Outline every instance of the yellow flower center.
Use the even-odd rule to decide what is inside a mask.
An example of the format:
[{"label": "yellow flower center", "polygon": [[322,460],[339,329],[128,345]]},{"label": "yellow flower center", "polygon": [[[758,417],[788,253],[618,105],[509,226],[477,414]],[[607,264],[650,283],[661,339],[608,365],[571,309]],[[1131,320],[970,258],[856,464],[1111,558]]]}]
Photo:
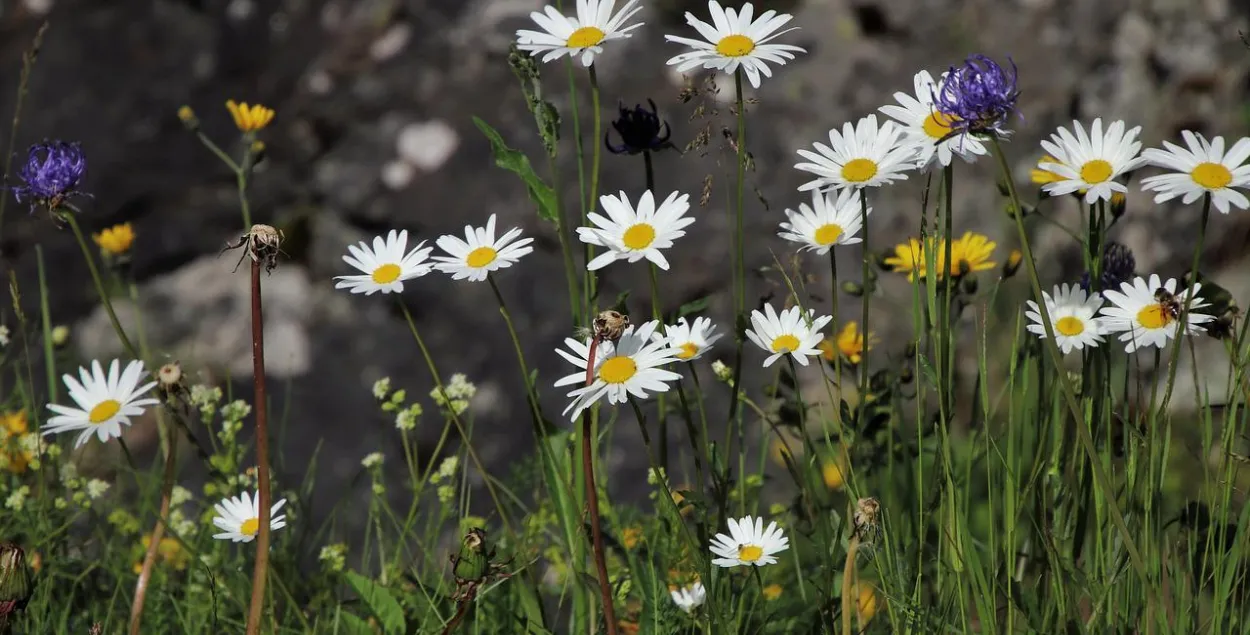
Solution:
[{"label": "yellow flower center", "polygon": [[583,48],[595,46],[602,42],[605,36],[604,32],[595,26],[584,26],[574,31],[567,39],[566,46],[570,48]]},{"label": "yellow flower center", "polygon": [[740,547],[738,556],[740,561],[751,563],[758,561],[763,556],[763,550],[761,547],[753,545],[745,545]]},{"label": "yellow flower center", "polygon": [[484,246],[475,249],[468,254],[466,258],[466,263],[469,267],[476,268],[484,267],[495,261],[497,257],[497,252],[493,247]]},{"label": "yellow flower center", "polygon": [[1110,179],[1113,173],[1113,169],[1110,163],[1101,159],[1096,159],[1085,163],[1080,170],[1081,179],[1087,183],[1095,184],[1104,182]]},{"label": "yellow flower center", "polygon": [[1172,321],[1172,317],[1166,308],[1161,304],[1156,303],[1147,306],[1139,311],[1137,315],[1137,320],[1141,326],[1147,329],[1159,329],[1167,326]]},{"label": "yellow flower center", "polygon": [[935,140],[939,140],[950,134],[952,130],[952,124],[958,119],[950,115],[935,111],[926,118],[922,125],[922,128],[926,135]]},{"label": "yellow flower center", "polygon": [[618,356],[607,359],[601,366],[599,372],[599,378],[610,384],[621,384],[626,382],[636,374],[637,370],[637,365],[631,357],[627,356]]},{"label": "yellow flower center", "polygon": [[837,224],[830,223],[817,228],[814,234],[815,242],[823,246],[831,245],[837,241],[843,233],[843,229]]},{"label": "yellow flower center", "polygon": [[873,178],[878,173],[878,166],[874,161],[862,158],[856,158],[843,165],[842,172],[842,176],[848,181],[855,183],[860,183],[865,182]]},{"label": "yellow flower center", "polygon": [[1202,187],[1213,190],[1227,187],[1231,183],[1233,176],[1230,170],[1223,165],[1217,163],[1205,162],[1195,167],[1191,173],[1191,177],[1195,183]]},{"label": "yellow flower center", "polygon": [[756,48],[756,43],[750,38],[744,35],[734,34],[723,38],[716,44],[716,50],[720,55],[728,57],[741,57],[749,54]]},{"label": "yellow flower center", "polygon": [[798,338],[791,334],[785,334],[774,339],[772,343],[772,350],[776,353],[783,353],[795,351],[799,348],[800,342]]},{"label": "yellow flower center", "polygon": [[647,248],[654,241],[656,234],[655,230],[650,224],[644,223],[639,223],[628,228],[624,233],[622,239],[625,246],[632,250],[642,250]]},{"label": "yellow flower center", "polygon": [[245,535],[254,536],[258,533],[259,527],[259,518],[249,518],[240,525],[239,533]]},{"label": "yellow flower center", "polygon": [[374,270],[371,277],[374,283],[380,284],[388,284],[397,280],[400,276],[402,272],[401,268],[395,264],[384,264]]},{"label": "yellow flower center", "polygon": [[1059,334],[1066,336],[1074,336],[1079,335],[1085,331],[1084,321],[1072,316],[1066,316],[1059,319],[1055,324],[1055,328]]},{"label": "yellow flower center", "polygon": [[101,402],[92,408],[88,415],[89,422],[93,424],[100,424],[108,420],[117,414],[121,408],[121,404],[117,400],[109,399]]},{"label": "yellow flower center", "polygon": [[689,359],[695,356],[699,351],[699,347],[695,344],[691,342],[687,342],[680,346],[681,351],[675,356],[680,359]]}]

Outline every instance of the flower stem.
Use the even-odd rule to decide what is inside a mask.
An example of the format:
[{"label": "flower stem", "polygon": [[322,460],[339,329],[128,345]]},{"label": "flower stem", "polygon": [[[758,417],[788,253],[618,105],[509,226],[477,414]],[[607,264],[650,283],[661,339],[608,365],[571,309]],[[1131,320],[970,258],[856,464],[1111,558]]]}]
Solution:
[{"label": "flower stem", "polygon": [[858,422],[862,427],[866,419],[867,406],[869,393],[869,362],[868,335],[870,308],[870,299],[872,294],[871,265],[872,258],[869,238],[867,191],[861,190],[861,210],[862,244],[862,306],[860,331],[864,334],[864,341],[858,366],[859,370],[859,390],[858,409],[859,413]]},{"label": "flower stem", "polygon": [[1172,360],[1169,366],[1165,395],[1158,412],[1167,412],[1172,396],[1181,348],[1182,340],[1190,334],[1188,317],[1194,298],[1193,288],[1197,281],[1197,276],[1208,224],[1212,197],[1210,193],[1206,193],[1204,197],[1197,245],[1195,246],[1186,293],[1186,300],[1182,308],[1172,353]]},{"label": "flower stem", "polygon": [[736,259],[735,279],[737,284],[735,289],[736,295],[736,311],[739,315],[745,311],[745,260],[743,236],[744,220],[744,203],[745,171],[747,159],[746,140],[745,101],[743,83],[743,72],[740,67],[735,73],[737,130],[736,143],[735,225],[734,244]]},{"label": "flower stem", "polygon": [[245,170],[240,169],[236,169],[236,178],[244,228],[251,228],[252,226],[249,203],[245,193],[247,182]]},{"label": "flower stem", "polygon": [[268,437],[267,400],[265,373],[261,280],[262,258],[251,258],[251,312],[254,400],[257,472],[258,478],[258,531],[256,543],[256,557],[253,575],[251,600],[246,635],[256,635],[260,633],[263,614],[270,542],[271,504]]},{"label": "flower stem", "polygon": [[127,354],[133,359],[141,359],[139,352],[127,336],[118,319],[105,288],[97,266],[86,242],[72,207],[71,211],[58,215],[67,221],[73,232],[88,266],[93,283],[113,327]]},{"label": "flower stem", "polygon": [[[29,49],[22,55],[22,65],[15,100],[14,112],[6,152],[3,172],[0,177],[6,181],[11,169],[20,118],[27,93],[30,75],[42,46],[43,37],[49,25],[46,20],[37,31]],[[8,200],[8,196],[2,196],[0,200],[0,228],[3,227],[3,219]]]},{"label": "flower stem", "polygon": [[[593,144],[589,191],[583,214],[583,225],[587,224],[586,216],[595,209],[598,201],[598,193],[602,145],[600,142],[602,122],[600,104],[600,92],[595,65],[591,64],[588,68],[591,96],[592,119],[593,123],[592,134]],[[596,280],[595,274],[587,270],[586,277],[585,295],[587,306],[586,320],[588,324],[595,314]],[[586,244],[586,264],[593,259],[593,245]]]},{"label": "flower stem", "polygon": [[158,517],[151,533],[150,539],[136,584],[130,618],[129,631],[130,635],[139,635],[147,590],[159,551],[159,545],[164,537],[165,525],[171,504],[171,494],[174,482],[176,455],[176,436],[171,434],[168,438]]},{"label": "flower stem", "polygon": [[841,595],[842,635],[853,635],[851,618],[852,612],[851,599],[854,581],[855,558],[860,544],[859,531],[853,530],[852,535],[849,541],[844,566]]},{"label": "flower stem", "polygon": [[[581,441],[583,476],[588,513],[590,519],[592,544],[607,635],[617,635],[617,624],[606,564],[605,550],[603,544],[597,492],[594,477],[594,438],[592,418],[592,409],[587,408],[582,416]],[[592,371],[595,365],[595,346],[601,338],[598,333],[592,336],[592,343],[587,362],[587,387],[592,383]]]},{"label": "flower stem", "polygon": [[561,249],[568,289],[571,314],[571,318],[575,320],[580,317],[580,292],[577,280],[578,272],[573,260],[571,242],[559,173],[555,163],[555,158],[548,153],[548,166],[552,176],[552,183],[556,198],[556,232]]},{"label": "flower stem", "polygon": [[[656,400],[657,404],[659,466],[667,471],[669,450],[668,444],[667,415],[664,393],[659,393]],[[653,318],[663,326],[663,321],[657,275],[657,266],[653,263],[648,263],[649,280]]]},{"label": "flower stem", "polygon": [[536,440],[541,450],[545,434],[542,416],[537,396],[532,383],[531,374],[525,359],[518,337],[502,294],[493,276],[488,273],[487,279],[499,305],[501,314],[508,330],[525,383],[527,397],[530,402]]}]

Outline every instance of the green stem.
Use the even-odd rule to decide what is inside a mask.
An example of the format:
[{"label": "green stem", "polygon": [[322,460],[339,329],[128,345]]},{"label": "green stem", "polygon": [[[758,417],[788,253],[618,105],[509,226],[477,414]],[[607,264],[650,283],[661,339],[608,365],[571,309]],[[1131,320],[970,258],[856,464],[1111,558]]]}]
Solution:
[{"label": "green stem", "polygon": [[867,194],[866,190],[860,189],[861,201],[862,253],[862,306],[860,331],[864,334],[864,344],[862,348],[860,361],[858,365],[859,375],[858,423],[862,426],[865,421],[869,391],[869,352],[867,344],[868,340],[867,335],[869,327],[870,305],[873,284],[871,280],[871,262],[872,258],[869,240],[868,211]]},{"label": "green stem", "polygon": [[245,172],[242,170],[236,170],[236,178],[243,222],[244,231],[250,231],[252,226],[249,203],[246,194],[246,189],[247,181]]},{"label": "green stem", "polygon": [[[659,443],[658,442],[659,464],[667,473],[669,464],[668,459],[669,452],[668,443],[667,416],[665,398],[663,393],[659,393],[656,400],[657,404],[657,412]],[[649,280],[653,318],[659,323],[661,328],[665,328],[662,315],[658,282],[657,277],[657,266],[653,263],[648,263]]]},{"label": "green stem", "polygon": [[67,211],[59,214],[71,227],[88,267],[94,285],[113,327],[127,354],[133,359],[142,359],[138,351],[127,336],[118,319],[105,288],[98,269],[77,220],[74,209],[72,207]]},{"label": "green stem", "polygon": [[[29,79],[41,48],[44,35],[48,27],[46,20],[36,33],[30,48],[23,55],[22,64],[15,101],[14,111],[5,157],[3,172],[0,176],[6,183],[11,170],[15,144],[21,115],[28,90]],[[3,220],[8,200],[8,195],[0,197],[0,228],[3,228]]]},{"label": "green stem", "polygon": [[561,249],[568,289],[571,314],[572,319],[577,320],[580,315],[580,294],[577,280],[578,272],[573,260],[571,242],[563,195],[559,178],[559,172],[555,163],[555,158],[548,153],[548,166],[552,176],[553,189],[556,196],[556,232]]},{"label": "green stem", "polygon": [[[1194,298],[1194,293],[1188,293],[1178,321],[1177,336],[1175,337],[1164,398],[1159,412],[1167,412],[1172,394],[1180,355],[1182,340],[1189,335],[1188,322],[1188,317]],[[1200,260],[1210,215],[1211,199],[1211,193],[1204,194],[1198,243],[1195,248],[1190,272],[1188,289],[1192,289],[1196,283]]]},{"label": "green stem", "polygon": [[[596,67],[592,64],[588,69],[589,80],[591,92],[593,126],[592,131],[593,146],[590,179],[590,185],[585,205],[583,209],[583,226],[588,224],[587,217],[590,211],[594,210],[598,202],[598,192],[601,157],[601,144],[599,140],[601,135],[602,121],[600,103],[600,96]],[[597,283],[595,274],[587,270],[585,274],[585,294],[587,306],[586,319],[587,324],[597,312],[594,299],[597,294],[595,288]],[[594,256],[592,244],[585,244],[585,261],[588,265]]]},{"label": "green stem", "polygon": [[735,224],[734,245],[736,257],[735,279],[736,283],[736,311],[739,315],[745,311],[745,260],[743,235],[744,227],[744,205],[745,171],[747,159],[746,142],[745,103],[743,81],[743,72],[740,67],[735,73],[737,129],[736,145]]}]

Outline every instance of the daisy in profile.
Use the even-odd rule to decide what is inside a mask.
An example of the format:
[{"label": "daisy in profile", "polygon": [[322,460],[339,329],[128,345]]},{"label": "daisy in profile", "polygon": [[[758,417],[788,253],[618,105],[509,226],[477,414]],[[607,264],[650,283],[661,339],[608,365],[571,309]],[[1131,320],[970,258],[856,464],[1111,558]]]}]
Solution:
[{"label": "daisy in profile", "polygon": [[660,367],[675,361],[679,350],[671,348],[666,340],[652,338],[660,322],[653,320],[636,327],[632,325],[626,328],[618,341],[601,341],[597,348],[592,372],[593,380],[589,387],[582,384],[586,382],[590,341],[581,342],[566,337],[565,344],[569,350],[557,349],[557,353],[576,367],[578,371],[557,381],[555,386],[583,385],[567,394],[573,400],[564,411],[573,421],[587,408],[605,397],[609,404],[625,403],[630,395],[644,400],[651,393],[661,393],[669,390],[668,382],[679,381],[680,375]]},{"label": "daisy in profile", "polygon": [[1142,152],[1142,158],[1151,164],[1175,172],[1170,174],[1149,177],[1142,180],[1143,190],[1156,192],[1155,203],[1161,203],[1181,196],[1183,204],[1191,204],[1206,194],[1210,195],[1215,206],[1221,213],[1228,214],[1230,203],[1240,209],[1250,208],[1250,199],[1236,188],[1250,188],[1250,165],[1244,165],[1250,154],[1250,138],[1241,138],[1226,153],[1224,138],[1219,136],[1209,141],[1203,135],[1183,130],[1182,136],[1188,148],[1184,148],[1164,140],[1165,150],[1152,148]]},{"label": "daisy in profile", "polygon": [[[789,221],[781,223],[779,236],[789,241],[800,243],[800,250],[811,250],[820,255],[827,255],[833,246],[861,243],[863,239],[858,236],[862,226],[861,192],[853,189],[844,189],[834,194],[812,190],[812,204],[801,203],[797,212],[790,209],[784,210]],[[868,207],[867,212],[871,215],[872,208]]]},{"label": "daisy in profile", "polygon": [[788,540],[775,522],[770,522],[766,530],[763,525],[762,518],[747,516],[737,520],[732,518],[728,519],[729,535],[719,533],[712,539],[710,549],[713,554],[719,557],[712,560],[713,565],[728,568],[739,566],[761,566],[777,563],[776,554],[788,549]]},{"label": "daisy in profile", "polygon": [[452,276],[454,280],[466,279],[476,282],[484,281],[490,272],[509,267],[522,257],[532,252],[532,238],[519,239],[522,230],[514,227],[496,240],[495,235],[496,214],[492,214],[484,228],[465,227],[465,240],[452,235],[445,235],[438,238],[436,244],[449,256],[434,256],[435,268]]},{"label": "daisy in profile", "polygon": [[669,270],[669,264],[661,250],[672,247],[674,240],[685,235],[684,228],[693,223],[695,219],[684,216],[689,208],[689,195],[672,192],[657,208],[652,192],[648,189],[640,197],[636,208],[632,206],[625,192],[620,192],[619,196],[605,195],[599,199],[606,216],[592,211],[587,217],[594,226],[577,228],[578,237],[584,243],[607,248],[587,264],[587,269],[593,271],[619,260],[637,262],[645,258],[663,270]]},{"label": "daisy in profile", "polygon": [[678,588],[674,587],[670,587],[670,594],[674,603],[678,608],[687,613],[691,613],[705,602],[706,598],[706,590],[703,584],[699,580],[685,587]]},{"label": "daisy in profile", "polygon": [[[1042,293],[1057,345],[1064,354],[1089,347],[1096,347],[1102,342],[1105,331],[1102,321],[1096,315],[1104,300],[1097,294],[1089,294],[1077,285],[1064,284],[1055,286],[1052,293]],[[1037,304],[1030,299],[1025,315],[1031,322],[1025,329],[1042,339],[1046,339],[1046,331],[1043,317]]]},{"label": "daisy in profile", "polygon": [[796,306],[777,314],[770,304],[766,304],[763,312],[756,310],[752,312],[751,319],[752,328],[746,330],[746,336],[755,344],[770,354],[762,366],[768,367],[785,355],[790,354],[795,361],[804,366],[808,364],[808,357],[820,355],[819,345],[823,339],[820,330],[832,320],[832,316],[822,316],[811,320],[810,312],[805,313],[801,308]]},{"label": "daisy in profile", "polygon": [[697,317],[693,323],[688,323],[685,317],[678,319],[676,324],[665,327],[663,335],[657,333],[653,335],[653,339],[667,342],[668,347],[678,350],[674,356],[679,360],[688,362],[700,358],[711,348],[714,343],[724,336],[720,333],[716,333],[717,328],[707,317]]},{"label": "daisy in profile", "polygon": [[1140,126],[1126,130],[1124,121],[1114,121],[1104,131],[1101,119],[1097,117],[1090,127],[1088,134],[1079,121],[1073,121],[1073,133],[1061,126],[1049,139],[1041,142],[1042,146],[1055,161],[1039,163],[1039,168],[1060,178],[1043,185],[1043,191],[1052,196],[1060,196],[1076,192],[1084,192],[1085,203],[1091,205],[1099,200],[1110,201],[1114,192],[1127,192],[1126,186],[1114,180],[1144,163],[1138,156],[1142,144],[1135,139],[1141,130]]},{"label": "daisy in profile", "polygon": [[879,111],[897,121],[904,129],[904,140],[916,147],[918,167],[922,169],[929,166],[936,159],[941,166],[949,166],[955,155],[970,163],[978,156],[986,154],[986,148],[981,141],[970,135],[953,127],[954,117],[935,109],[933,97],[941,91],[941,84],[934,81],[928,71],[922,70],[914,76],[914,95],[903,92],[895,92],[894,97],[898,104],[882,106]]},{"label": "daisy in profile", "polygon": [[846,122],[841,131],[833,128],[828,132],[830,144],[814,143],[815,152],[803,148],[796,152],[809,161],[796,164],[796,169],[814,174],[817,178],[799,187],[799,191],[853,188],[877,187],[908,178],[905,172],[916,167],[916,146],[903,141],[903,129],[891,120],[879,125],[876,116],[871,114],[861,119],[855,126]]},{"label": "daisy in profile", "polygon": [[639,0],[629,0],[614,14],[616,0],[576,0],[576,18],[563,16],[554,6],[545,6],[542,12],[532,12],[529,17],[543,30],[538,31],[522,29],[516,32],[518,48],[535,56],[542,54],[542,63],[553,61],[566,55],[573,57],[580,55],[583,66],[590,67],[595,57],[603,52],[602,44],[608,41],[632,37],[631,31],[642,26],[641,22],[627,26],[623,24],[640,11]]},{"label": "daisy in profile", "polygon": [[[214,506],[217,514],[212,523],[224,532],[213,535],[213,539],[230,540],[236,543],[253,541],[259,532],[259,495],[253,496],[246,491],[236,497],[224,499]],[[278,515],[278,511],[287,503],[286,499],[281,499],[271,506],[270,529],[275,530],[283,528],[287,525],[285,515]]]},{"label": "daisy in profile", "polygon": [[433,248],[424,247],[424,240],[411,250],[406,250],[408,235],[406,230],[398,232],[392,229],[384,240],[381,236],[373,238],[372,250],[366,242],[348,246],[349,255],[343,256],[343,260],[363,274],[336,276],[336,289],[348,289],[351,293],[371,295],[379,291],[383,293],[402,292],[404,281],[425,275],[432,270],[433,264],[426,262]]},{"label": "daisy in profile", "polygon": [[1163,348],[1169,340],[1177,337],[1181,327],[1180,318],[1191,295],[1193,295],[1183,332],[1190,335],[1206,332],[1202,324],[1211,320],[1215,317],[1195,310],[1209,305],[1197,295],[1202,285],[1195,283],[1192,288],[1177,292],[1177,280],[1171,277],[1164,283],[1157,274],[1152,274],[1148,281],[1140,276],[1121,284],[1120,291],[1105,290],[1101,293],[1112,305],[1101,309],[1100,316],[1107,333],[1120,333],[1119,340],[1126,343],[1125,351],[1131,353],[1140,348],[1152,346]]},{"label": "daisy in profile", "polygon": [[754,6],[748,1],[739,11],[723,7],[714,0],[708,2],[712,25],[702,21],[689,12],[685,14],[687,23],[704,39],[700,40],[670,35],[665,36],[667,41],[686,45],[693,49],[670,58],[667,63],[681,73],[700,67],[733,74],[741,67],[754,89],[760,87],[760,76],[771,77],[772,72],[767,63],[783,66],[787,60],[795,60],[795,53],[806,53],[803,48],[793,45],[769,43],[774,39],[798,27],[778,31],[792,19],[791,14],[781,14],[769,9],[753,19]]},{"label": "daisy in profile", "polygon": [[93,361],[91,370],[80,366],[78,380],[69,374],[63,375],[63,381],[77,409],[48,403],[48,409],[55,413],[43,426],[42,434],[46,436],[68,431],[81,431],[75,442],[75,447],[82,447],[93,434],[102,442],[121,436],[123,425],[130,426],[132,417],[140,416],[146,407],[158,404],[157,398],[140,398],[155,386],[155,382],[141,383],[147,374],[141,361],[130,361],[122,371],[119,360],[112,360],[106,376],[99,361]]}]

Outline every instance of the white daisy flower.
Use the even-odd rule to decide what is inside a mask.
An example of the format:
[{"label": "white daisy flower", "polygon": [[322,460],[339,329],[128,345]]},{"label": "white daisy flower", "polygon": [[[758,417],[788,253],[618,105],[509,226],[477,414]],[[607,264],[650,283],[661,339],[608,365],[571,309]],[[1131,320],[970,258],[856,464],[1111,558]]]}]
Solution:
[{"label": "white daisy flower", "polygon": [[1250,138],[1241,138],[1225,153],[1223,137],[1218,136],[1209,141],[1202,135],[1188,131],[1182,131],[1188,150],[1170,142],[1164,141],[1165,150],[1151,148],[1142,152],[1142,158],[1153,165],[1175,171],[1175,173],[1149,177],[1142,180],[1143,189],[1156,192],[1155,203],[1161,203],[1181,196],[1183,204],[1190,204],[1209,192],[1216,208],[1222,213],[1228,214],[1230,203],[1241,209],[1250,208],[1250,199],[1234,188],[1250,188],[1250,165],[1244,165],[1250,154]]},{"label": "white daisy flower", "polygon": [[731,75],[741,66],[753,88],[760,88],[760,75],[771,77],[770,63],[782,66],[789,60],[795,59],[794,53],[806,53],[802,47],[783,44],[769,44],[770,41],[798,27],[777,31],[792,19],[791,14],[779,14],[774,10],[767,10],[753,20],[754,7],[750,2],[744,3],[740,11],[723,7],[714,0],[708,2],[712,25],[702,21],[689,12],[685,13],[686,20],[706,41],[670,35],[665,36],[667,41],[686,45],[694,49],[672,57],[666,64],[677,66],[676,70],[683,73],[694,68],[715,69]]},{"label": "white daisy flower", "polygon": [[638,0],[630,0],[623,5],[619,12],[614,12],[616,0],[577,0],[577,17],[573,18],[564,16],[553,6],[545,6],[543,12],[533,12],[529,16],[543,31],[521,30],[516,31],[518,48],[535,56],[543,53],[542,62],[548,62],[567,55],[571,57],[581,56],[582,64],[587,67],[591,66],[595,56],[603,52],[602,44],[608,41],[632,37],[631,31],[644,24],[640,22],[627,26],[622,25],[642,9]]},{"label": "white daisy flower", "polygon": [[1084,203],[1092,205],[1098,200],[1110,201],[1114,192],[1127,193],[1125,184],[1114,181],[1118,177],[1142,165],[1145,161],[1137,156],[1142,144],[1135,139],[1142,129],[1138,126],[1126,131],[1124,121],[1114,121],[1103,131],[1101,118],[1096,118],[1087,133],[1079,121],[1072,122],[1075,135],[1062,126],[1049,139],[1041,142],[1042,147],[1056,160],[1052,162],[1042,161],[1037,167],[1060,177],[1044,185],[1042,189],[1051,196],[1060,196],[1076,192],[1085,192]]},{"label": "white daisy flower", "polygon": [[724,336],[720,333],[716,333],[717,328],[707,317],[698,317],[692,324],[687,322],[686,318],[682,317],[678,319],[676,324],[665,326],[663,334],[655,333],[652,338],[657,341],[666,341],[669,348],[678,349],[674,356],[679,360],[688,362],[700,358],[711,348],[714,343]]},{"label": "white daisy flower", "polygon": [[404,281],[425,275],[432,270],[434,264],[426,262],[433,248],[424,247],[425,240],[406,252],[408,234],[406,230],[398,232],[391,230],[385,239],[380,236],[374,237],[372,250],[366,242],[348,246],[349,255],[343,256],[343,260],[364,274],[337,276],[336,289],[348,288],[351,293],[371,295],[379,290],[383,293],[402,292]]},{"label": "white daisy flower", "polygon": [[762,566],[777,563],[776,554],[788,549],[788,540],[775,522],[770,522],[766,530],[763,528],[762,518],[747,516],[739,520],[729,518],[728,523],[730,534],[718,533],[711,541],[711,550],[713,554],[721,557],[711,560],[713,565],[729,568],[741,565]]},{"label": "white daisy flower", "polygon": [[[1098,294],[1089,294],[1077,285],[1064,284],[1055,286],[1052,294],[1043,292],[1043,297],[1055,336],[1056,344],[1065,355],[1074,349],[1081,350],[1087,347],[1095,347],[1103,340],[1102,335],[1106,332],[1102,322],[1096,315],[1103,302],[1102,297]],[[1029,308],[1024,315],[1032,321],[1025,329],[1045,340],[1046,334],[1044,322],[1038,305],[1031,300],[1026,303]]]},{"label": "white daisy flower", "polygon": [[[878,108],[880,112],[898,121],[903,127],[904,141],[915,146],[917,153],[918,168],[922,169],[930,165],[935,157],[942,166],[950,166],[954,154],[971,163],[978,156],[987,154],[983,143],[973,136],[963,133],[952,135],[952,117],[938,111],[934,105],[934,96],[942,91],[940,82],[935,82],[928,71],[922,70],[914,76],[914,96],[903,92],[893,93],[898,105],[888,105]],[[947,73],[943,73],[940,81],[945,81]]]},{"label": "white daisy flower", "polygon": [[812,173],[819,177],[799,187],[799,191],[851,188],[877,187],[908,178],[905,172],[915,168],[917,148],[914,144],[902,142],[903,129],[892,121],[886,121],[879,126],[875,115],[871,114],[859,120],[856,126],[845,122],[841,132],[834,128],[829,131],[830,146],[818,142],[814,144],[815,152],[801,148],[797,153],[810,161],[794,165],[798,170]]},{"label": "white daisy flower", "polygon": [[560,349],[555,351],[580,370],[557,381],[554,386],[584,385],[566,395],[574,399],[564,411],[573,421],[587,408],[606,396],[609,404],[625,403],[630,395],[644,400],[651,393],[661,393],[669,390],[668,382],[680,380],[679,374],[660,368],[666,364],[676,361],[679,350],[671,348],[665,340],[653,340],[653,335],[660,322],[653,320],[636,327],[627,327],[618,342],[602,341],[597,347],[592,374],[593,380],[589,386],[585,386],[590,341],[582,342],[569,338],[564,341],[570,352]]},{"label": "white daisy flower", "polygon": [[619,196],[605,195],[599,198],[607,217],[593,211],[587,217],[595,226],[576,228],[581,242],[606,248],[605,252],[592,259],[587,266],[587,270],[597,270],[617,260],[625,260],[632,263],[645,258],[665,271],[670,265],[660,250],[672,247],[674,240],[685,235],[683,228],[693,223],[695,219],[683,216],[689,209],[689,195],[672,192],[657,208],[651,191],[647,190],[642,194],[635,209],[624,192],[620,192]]},{"label": "white daisy flower", "polygon": [[[214,539],[227,539],[237,542],[253,542],[259,531],[259,495],[253,496],[248,492],[244,492],[237,497],[227,498],[214,506],[218,516],[213,518],[213,524],[224,531],[213,536]],[[286,516],[276,513],[287,503],[286,499],[282,499],[271,506],[270,530],[277,530],[286,527]]]},{"label": "white daisy flower", "polygon": [[1177,292],[1177,280],[1173,278],[1161,283],[1158,274],[1152,274],[1148,281],[1140,276],[1129,282],[1121,282],[1121,291],[1105,290],[1101,292],[1112,305],[1101,309],[1101,319],[1106,333],[1121,333],[1119,340],[1126,343],[1125,351],[1131,353],[1140,348],[1152,346],[1163,348],[1170,339],[1177,337],[1179,328],[1179,316],[1192,293],[1193,297],[1186,320],[1185,333],[1192,335],[1206,332],[1202,325],[1215,317],[1195,310],[1209,305],[1197,295],[1202,285],[1196,283],[1192,288]]},{"label": "white daisy flower", "polygon": [[817,347],[823,338],[819,331],[832,320],[832,316],[822,316],[811,320],[811,312],[804,312],[797,306],[784,310],[778,315],[770,304],[765,304],[764,311],[754,310],[751,316],[752,329],[746,329],[746,336],[759,347],[772,354],[765,360],[763,366],[768,367],[786,354],[790,354],[796,362],[804,366],[808,365],[807,357],[820,355],[821,351]]},{"label": "white daisy flower", "polygon": [[670,594],[674,603],[683,611],[687,613],[691,613],[705,602],[706,598],[706,590],[704,586],[699,580],[690,585],[679,589],[675,588],[670,588]]},{"label": "white daisy flower", "polygon": [[465,227],[465,240],[452,235],[445,235],[438,238],[436,244],[450,256],[436,256],[432,259],[439,264],[433,265],[440,271],[451,274],[454,280],[466,279],[476,282],[484,281],[490,272],[509,267],[522,257],[532,252],[532,238],[517,239],[521,234],[520,228],[513,228],[496,240],[495,233],[496,214],[492,214],[484,228]]},{"label": "white daisy flower", "polygon": [[94,434],[102,443],[122,435],[122,425],[130,426],[132,417],[142,415],[145,407],[158,404],[159,399],[139,397],[155,386],[155,381],[140,385],[147,374],[141,361],[130,361],[122,372],[119,360],[112,360],[106,377],[99,361],[93,361],[91,371],[84,367],[79,368],[79,381],[67,373],[63,377],[63,381],[78,409],[52,404],[46,406],[56,414],[45,423],[41,432],[45,436],[67,431],[82,431],[76,439],[75,447],[80,447]]},{"label": "white daisy flower", "polygon": [[[812,190],[812,206],[801,202],[798,213],[790,209],[784,210],[789,222],[780,223],[781,230],[778,235],[784,239],[802,244],[801,250],[812,250],[821,255],[826,255],[833,246],[861,243],[862,239],[858,234],[862,228],[861,194],[859,190],[847,188],[835,193],[823,193],[817,190]],[[871,214],[872,208],[868,207],[867,212]]]}]

